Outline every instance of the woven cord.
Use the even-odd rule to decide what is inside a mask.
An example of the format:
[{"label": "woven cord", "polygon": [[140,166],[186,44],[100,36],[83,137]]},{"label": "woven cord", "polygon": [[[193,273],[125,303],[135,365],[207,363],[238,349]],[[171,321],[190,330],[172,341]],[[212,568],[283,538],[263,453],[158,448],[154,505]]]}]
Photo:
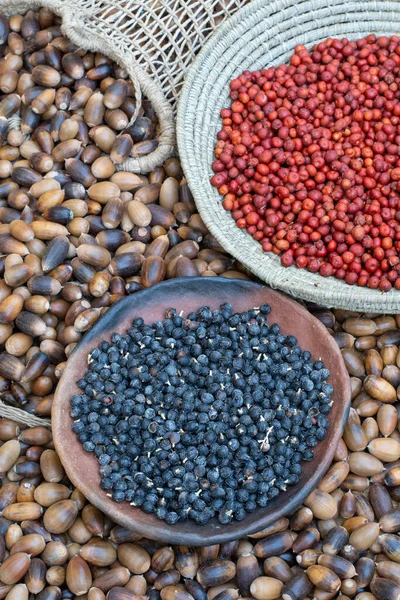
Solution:
[{"label": "woven cord", "polygon": [[40,426],[51,427],[51,421],[48,419],[38,417],[30,414],[24,410],[9,406],[5,404],[0,400],[0,418],[9,419],[21,423],[30,428]]}]

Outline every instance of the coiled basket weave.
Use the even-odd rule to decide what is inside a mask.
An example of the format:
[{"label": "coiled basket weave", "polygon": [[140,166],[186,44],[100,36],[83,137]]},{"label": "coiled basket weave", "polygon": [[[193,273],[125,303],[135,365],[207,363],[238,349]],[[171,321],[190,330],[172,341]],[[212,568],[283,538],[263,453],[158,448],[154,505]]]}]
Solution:
[{"label": "coiled basket weave", "polygon": [[253,70],[286,62],[297,44],[310,46],[329,37],[357,39],[372,33],[389,35],[400,33],[400,2],[367,0],[360,2],[337,0],[280,0],[276,1],[254,0],[225,22],[205,45],[188,72],[178,105],[177,140],[182,164],[201,216],[211,232],[226,250],[269,285],[301,299],[314,302],[325,306],[365,312],[400,313],[400,291],[392,290],[388,293],[349,285],[332,277],[326,278],[295,267],[286,268],[281,266],[279,257],[262,251],[261,245],[243,230],[238,229],[230,213],[223,209],[221,196],[211,184],[213,153],[217,132],[221,126],[219,115],[221,108],[228,106],[229,82],[246,69]]}]

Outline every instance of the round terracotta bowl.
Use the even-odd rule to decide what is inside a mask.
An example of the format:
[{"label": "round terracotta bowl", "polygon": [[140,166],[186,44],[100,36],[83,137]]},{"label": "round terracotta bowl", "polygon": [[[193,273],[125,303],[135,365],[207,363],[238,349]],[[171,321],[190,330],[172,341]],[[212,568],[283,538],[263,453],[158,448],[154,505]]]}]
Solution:
[{"label": "round terracotta bowl", "polygon": [[[316,486],[331,463],[347,417],[350,403],[350,389],[349,378],[338,347],[323,325],[302,306],[284,295],[259,284],[243,280],[231,280],[220,278],[198,278],[171,280],[125,298],[114,304],[84,337],[71,355],[56,390],[52,411],[52,424],[55,447],[68,476],[74,485],[79,488],[92,504],[99,508],[113,520],[145,537],[157,540],[164,543],[194,546],[216,544],[232,540],[261,530],[282,516],[293,513]],[[76,383],[85,374],[88,353],[104,340],[109,340],[113,332],[125,333],[135,316],[142,316],[147,324],[164,318],[165,310],[172,307],[186,314],[204,305],[216,310],[224,302],[232,302],[235,311],[243,311],[267,302],[271,307],[271,312],[268,316],[269,323],[278,323],[283,333],[296,336],[302,348],[311,351],[314,360],[322,359],[331,374],[330,381],[334,387],[332,408],[329,418],[330,423],[326,438],[316,446],[314,460],[304,463],[299,483],[282,492],[265,507],[259,509],[242,520],[222,525],[215,519],[202,527],[189,520],[169,525],[152,514],[148,514],[128,503],[115,503],[100,486],[99,465],[94,454],[85,452],[72,429],[72,420],[69,413],[71,395],[81,393]]]}]

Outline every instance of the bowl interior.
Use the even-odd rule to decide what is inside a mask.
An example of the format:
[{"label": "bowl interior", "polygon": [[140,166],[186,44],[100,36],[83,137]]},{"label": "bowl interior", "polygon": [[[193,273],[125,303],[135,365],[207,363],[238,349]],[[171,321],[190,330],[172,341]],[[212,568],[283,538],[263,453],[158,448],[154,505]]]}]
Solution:
[{"label": "bowl interior", "polygon": [[[85,336],[71,355],[57,388],[52,411],[53,435],[56,449],[71,481],[83,492],[90,502],[106,513],[114,521],[144,536],[167,543],[191,545],[208,545],[236,539],[241,536],[261,530],[279,517],[292,513],[316,485],[330,464],[337,446],[349,408],[350,398],[349,379],[339,349],[323,325],[303,307],[280,293],[252,282],[214,278],[191,278],[169,281],[127,297],[113,305]],[[329,416],[330,425],[325,439],[316,446],[314,460],[304,463],[300,481],[272,500],[266,508],[261,508],[246,517],[243,521],[222,525],[215,520],[202,527],[190,521],[179,521],[172,526],[124,502],[120,504],[113,501],[99,485],[100,478],[98,460],[93,454],[85,452],[71,428],[72,420],[69,414],[70,396],[81,392],[76,384],[87,369],[87,354],[103,340],[109,340],[113,332],[125,333],[135,316],[142,316],[147,324],[163,318],[166,309],[172,307],[187,314],[205,304],[216,310],[223,302],[232,302],[235,311],[241,311],[267,303],[272,307],[268,319],[269,323],[278,323],[283,333],[295,335],[303,349],[311,351],[314,360],[322,359],[331,373],[330,380],[334,386],[332,411]]]}]

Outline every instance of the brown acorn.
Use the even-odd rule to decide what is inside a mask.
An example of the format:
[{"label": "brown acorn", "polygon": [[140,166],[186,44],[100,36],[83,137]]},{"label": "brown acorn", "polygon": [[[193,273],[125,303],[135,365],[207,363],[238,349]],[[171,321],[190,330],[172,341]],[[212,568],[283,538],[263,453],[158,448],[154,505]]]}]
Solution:
[{"label": "brown acorn", "polygon": [[48,531],[55,534],[63,533],[68,530],[74,521],[78,513],[78,509],[76,504],[74,501],[66,499],[67,500],[62,500],[51,505],[45,512],[43,518],[43,522]]},{"label": "brown acorn", "polygon": [[262,576],[258,578],[253,581],[250,588],[251,596],[258,600],[274,600],[280,598],[283,587],[283,583],[277,579]]},{"label": "brown acorn", "polygon": [[[228,560],[217,559],[217,560],[201,565],[197,572],[197,581],[204,587],[210,587],[224,584],[234,578],[236,573],[236,564]],[[254,595],[252,589],[251,591],[252,595]]]},{"label": "brown acorn", "polygon": [[80,596],[87,593],[92,583],[92,575],[89,567],[85,561],[80,556],[76,555],[69,561],[66,572],[66,582],[70,591],[77,596]]},{"label": "brown acorn", "polygon": [[130,543],[124,543],[117,547],[118,558],[119,562],[130,570],[133,574],[138,575],[144,573],[149,569],[151,562],[150,556],[143,547]]},{"label": "brown acorn", "polygon": [[117,553],[114,547],[108,542],[98,538],[94,538],[81,548],[80,555],[85,561],[99,567],[108,566],[114,563],[117,558]]},{"label": "brown acorn", "polygon": [[0,581],[7,585],[11,585],[17,583],[25,574],[28,571],[31,560],[27,553],[18,552],[10,556],[1,564],[0,569]]}]

